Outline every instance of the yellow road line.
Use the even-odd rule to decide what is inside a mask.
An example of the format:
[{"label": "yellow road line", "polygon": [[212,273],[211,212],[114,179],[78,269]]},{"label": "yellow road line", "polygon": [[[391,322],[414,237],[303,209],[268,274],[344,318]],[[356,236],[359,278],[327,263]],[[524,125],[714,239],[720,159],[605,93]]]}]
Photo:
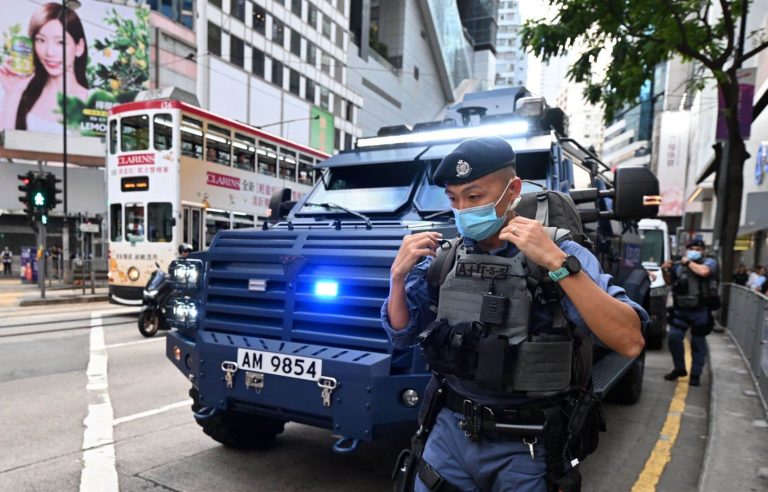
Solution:
[{"label": "yellow road line", "polygon": [[[679,433],[682,416],[685,409],[686,398],[689,390],[689,377],[678,379],[673,397],[671,401],[666,419],[662,428],[660,436],[651,454],[633,487],[631,492],[654,492],[666,465],[671,461],[671,452]],[[691,367],[691,350],[687,337],[684,341],[686,367]]]}]

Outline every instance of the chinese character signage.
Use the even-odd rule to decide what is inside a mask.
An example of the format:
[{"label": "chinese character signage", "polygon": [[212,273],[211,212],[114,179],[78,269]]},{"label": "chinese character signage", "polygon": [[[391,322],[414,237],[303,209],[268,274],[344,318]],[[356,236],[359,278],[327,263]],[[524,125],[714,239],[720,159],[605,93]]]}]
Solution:
[{"label": "chinese character signage", "polygon": [[[13,129],[60,134],[63,130],[62,111],[67,110],[67,130],[71,135],[100,136],[106,132],[106,124],[109,108],[118,103],[133,100],[137,92],[147,88],[149,77],[149,11],[145,8],[132,8],[96,0],[81,0],[81,7],[76,10],[67,9],[65,18],[62,3],[36,0],[14,0],[12,8],[8,0],[3,3],[0,30],[2,41],[0,48],[0,129]],[[67,88],[66,101],[62,90],[65,72]],[[65,42],[66,50],[62,49],[62,38]]]}]

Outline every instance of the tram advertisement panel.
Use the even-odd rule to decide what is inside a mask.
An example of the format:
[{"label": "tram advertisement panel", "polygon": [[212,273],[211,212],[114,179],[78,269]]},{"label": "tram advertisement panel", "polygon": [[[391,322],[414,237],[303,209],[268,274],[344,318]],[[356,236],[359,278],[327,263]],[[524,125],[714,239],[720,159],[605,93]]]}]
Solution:
[{"label": "tram advertisement panel", "polygon": [[290,188],[292,192],[292,199],[297,200],[311,190],[311,186],[285,179],[258,173],[248,172],[222,166],[217,166],[198,161],[184,159],[182,163],[181,182],[181,200],[186,201],[205,204],[211,207],[228,210],[235,210],[265,216],[269,207],[269,203],[272,193],[283,188]]},{"label": "tram advertisement panel", "polygon": [[[48,133],[62,133],[64,107],[67,112],[67,131],[74,135],[99,136],[105,135],[108,112],[113,105],[134,99],[137,92],[147,88],[149,77],[149,9],[123,6],[96,0],[81,0],[81,8],[66,10],[66,34],[62,36],[65,28],[62,18],[62,2],[48,2],[37,0],[15,0],[12,7],[4,5],[0,26],[0,129],[14,129]],[[59,88],[66,66],[71,75],[67,79],[66,102]],[[66,40],[66,50],[62,50],[62,37]]]}]

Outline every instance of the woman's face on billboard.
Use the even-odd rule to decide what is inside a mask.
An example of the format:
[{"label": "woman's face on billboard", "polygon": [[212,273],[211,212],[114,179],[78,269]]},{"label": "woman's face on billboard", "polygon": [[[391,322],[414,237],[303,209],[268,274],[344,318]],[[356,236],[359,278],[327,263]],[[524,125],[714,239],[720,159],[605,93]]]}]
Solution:
[{"label": "woman's face on billboard", "polygon": [[[43,25],[35,36],[34,42],[36,55],[50,77],[59,77],[63,74],[62,51],[62,23],[57,20],[50,20]],[[75,59],[83,54],[84,46],[83,39],[76,43],[70,33],[66,33],[66,65],[69,72],[73,72]]]}]

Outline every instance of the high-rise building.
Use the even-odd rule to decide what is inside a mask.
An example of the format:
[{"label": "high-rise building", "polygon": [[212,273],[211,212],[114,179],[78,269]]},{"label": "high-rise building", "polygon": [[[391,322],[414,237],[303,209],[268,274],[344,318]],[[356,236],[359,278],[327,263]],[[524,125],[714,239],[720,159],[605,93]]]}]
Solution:
[{"label": "high-rise building", "polygon": [[599,106],[587,103],[583,95],[584,84],[566,83],[562,88],[555,101],[549,101],[549,103],[561,108],[569,118],[569,136],[587,146],[593,145],[598,156],[602,154],[605,126],[603,122],[603,111]]},{"label": "high-rise building", "polygon": [[496,53],[497,51],[495,82],[495,86],[520,87],[526,85],[528,74],[528,55],[522,47],[520,41],[519,30],[522,23],[519,0],[501,0],[499,4],[498,17],[498,30],[496,38]]}]

